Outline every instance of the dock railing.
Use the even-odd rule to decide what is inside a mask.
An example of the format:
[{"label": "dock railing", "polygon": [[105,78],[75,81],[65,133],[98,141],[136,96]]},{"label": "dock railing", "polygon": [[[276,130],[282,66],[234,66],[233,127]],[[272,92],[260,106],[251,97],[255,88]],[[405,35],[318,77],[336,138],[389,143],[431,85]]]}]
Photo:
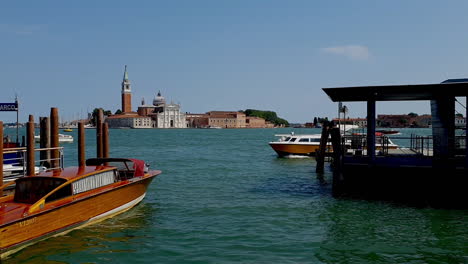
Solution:
[{"label": "dock railing", "polygon": [[414,135],[412,134],[410,138],[410,149],[419,154],[426,156],[428,156],[432,155],[433,146],[434,138],[431,136],[424,136]]},{"label": "dock railing", "polygon": [[[401,137],[395,136],[389,137],[385,134],[380,136],[376,136],[376,153],[378,156],[399,155],[416,155],[431,156],[433,147],[433,136],[424,136],[412,135],[409,137]],[[342,146],[346,154],[367,156],[367,138],[365,134],[358,134],[356,135],[346,135],[342,136],[341,141]]]},{"label": "dock railing", "polygon": [[[4,149],[3,153],[4,157],[4,164],[3,168],[4,174],[4,183],[17,179],[26,175],[26,166],[27,162],[26,147],[20,147],[18,148],[10,148]],[[41,157],[40,152],[49,152],[53,150],[58,150],[60,156],[54,160],[58,160],[56,161],[57,167],[51,167],[51,164],[55,164],[53,163],[51,158],[47,159],[35,159],[35,172],[37,173],[43,171],[59,169],[63,169],[64,165],[64,154],[63,147],[58,147],[54,148],[41,148],[35,149],[35,157]]]}]

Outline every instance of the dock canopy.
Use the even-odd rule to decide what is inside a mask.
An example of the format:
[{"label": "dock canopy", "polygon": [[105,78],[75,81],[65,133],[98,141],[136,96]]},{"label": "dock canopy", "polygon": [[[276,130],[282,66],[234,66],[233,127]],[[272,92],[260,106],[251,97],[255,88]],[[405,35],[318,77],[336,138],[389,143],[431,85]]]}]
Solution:
[{"label": "dock canopy", "polygon": [[328,88],[323,88],[324,92],[335,102],[350,102],[367,101],[372,98],[376,101],[404,101],[427,100],[431,100],[442,97],[447,97],[468,96],[468,79],[450,79],[438,84],[399,85],[373,86],[348,87]]}]

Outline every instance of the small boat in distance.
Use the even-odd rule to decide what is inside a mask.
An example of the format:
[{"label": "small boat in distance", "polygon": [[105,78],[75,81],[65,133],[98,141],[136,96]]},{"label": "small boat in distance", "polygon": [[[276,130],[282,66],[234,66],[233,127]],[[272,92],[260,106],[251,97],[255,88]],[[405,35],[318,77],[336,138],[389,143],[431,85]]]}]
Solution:
[{"label": "small boat in distance", "polygon": [[[59,143],[72,143],[74,140],[73,136],[69,135],[61,134],[59,134]],[[34,136],[35,142],[40,142],[40,135],[36,135],[38,136]]]},{"label": "small boat in distance", "polygon": [[2,189],[15,183],[15,193],[0,198],[0,258],[10,254],[40,240],[77,228],[84,225],[93,223],[126,211],[141,202],[145,196],[148,185],[161,171],[157,170],[149,171],[144,161],[133,159],[99,158],[86,160],[86,166],[66,168],[62,170],[47,171],[34,176],[27,176],[16,180],[0,187]]},{"label": "small boat in distance", "polygon": [[72,132],[74,131],[70,128],[66,128],[62,130],[65,132]]}]

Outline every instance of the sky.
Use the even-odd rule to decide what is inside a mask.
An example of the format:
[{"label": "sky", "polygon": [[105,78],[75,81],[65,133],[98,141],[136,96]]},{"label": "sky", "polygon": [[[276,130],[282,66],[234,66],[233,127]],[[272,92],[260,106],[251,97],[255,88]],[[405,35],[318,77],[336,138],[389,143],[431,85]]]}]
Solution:
[{"label": "sky", "polygon": [[[321,88],[372,85],[438,83],[446,79],[468,77],[468,17],[466,13],[468,1],[397,0],[393,1],[248,0],[230,1],[226,0],[120,1],[59,1],[42,0],[38,1],[2,1],[0,9],[0,103],[13,102],[16,94],[20,101],[20,122],[26,122],[30,113],[36,118],[49,115],[51,107],[58,107],[61,120],[66,121],[83,117],[98,106],[113,112],[121,108],[121,84],[124,66],[128,65],[129,76],[132,86],[132,102],[134,111],[144,97],[148,104],[160,90],[168,102],[180,103],[183,112],[200,113],[215,110],[239,110],[248,108],[273,111],[290,122],[311,122],[314,117],[337,117],[337,105],[327,97]],[[377,102],[377,114],[430,113],[429,102]],[[351,103],[347,105],[351,117],[366,117],[365,103]],[[7,122],[16,121],[15,112],[0,112],[0,120]]]}]

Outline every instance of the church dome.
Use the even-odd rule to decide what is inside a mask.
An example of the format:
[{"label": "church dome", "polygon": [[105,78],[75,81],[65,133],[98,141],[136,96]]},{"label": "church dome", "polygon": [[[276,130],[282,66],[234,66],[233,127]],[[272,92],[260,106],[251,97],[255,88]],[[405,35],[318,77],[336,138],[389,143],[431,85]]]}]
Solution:
[{"label": "church dome", "polygon": [[153,104],[155,106],[162,105],[166,103],[165,98],[161,95],[160,90],[155,98],[154,97]]}]

